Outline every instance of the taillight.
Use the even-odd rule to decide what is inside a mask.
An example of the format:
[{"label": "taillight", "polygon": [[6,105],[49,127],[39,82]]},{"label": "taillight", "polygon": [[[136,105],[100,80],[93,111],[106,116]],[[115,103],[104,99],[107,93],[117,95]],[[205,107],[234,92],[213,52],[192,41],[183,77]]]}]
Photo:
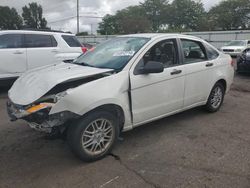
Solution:
[{"label": "taillight", "polygon": [[81,47],[83,53],[86,53],[88,50],[86,47]]},{"label": "taillight", "polygon": [[235,62],[232,58],[231,62],[230,62],[232,67],[234,67]]}]

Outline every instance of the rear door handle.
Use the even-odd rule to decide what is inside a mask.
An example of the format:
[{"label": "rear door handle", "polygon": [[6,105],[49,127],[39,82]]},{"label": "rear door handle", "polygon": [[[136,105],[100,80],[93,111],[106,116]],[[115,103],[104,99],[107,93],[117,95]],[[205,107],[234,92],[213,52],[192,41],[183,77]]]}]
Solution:
[{"label": "rear door handle", "polygon": [[59,51],[55,49],[53,50],[51,50],[51,52],[56,53]]},{"label": "rear door handle", "polygon": [[12,54],[23,54],[25,52],[20,51],[16,51]]},{"label": "rear door handle", "polygon": [[213,63],[208,63],[207,62],[206,67],[210,67],[214,65]]},{"label": "rear door handle", "polygon": [[182,70],[176,70],[176,69],[172,71],[171,74],[172,75],[176,75],[182,73]]}]

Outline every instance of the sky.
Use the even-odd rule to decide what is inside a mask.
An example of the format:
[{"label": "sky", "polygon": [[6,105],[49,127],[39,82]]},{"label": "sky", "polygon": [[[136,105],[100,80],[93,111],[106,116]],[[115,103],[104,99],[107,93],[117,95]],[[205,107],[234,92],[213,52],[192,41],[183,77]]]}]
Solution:
[{"label": "sky", "polygon": [[[22,7],[27,4],[31,2],[36,2],[42,5],[44,13],[44,16],[48,22],[48,25],[53,29],[57,30],[70,31],[76,34],[76,28],[77,22],[75,17],[77,10],[77,3],[76,5],[77,0],[0,0],[0,6],[8,6],[16,8],[19,13],[22,14]],[[79,0],[80,4],[80,19],[80,31],[84,31],[96,33],[98,27],[98,23],[101,22],[101,18],[96,18],[97,17],[102,17],[107,14],[114,14],[116,11],[131,5],[137,5],[145,0]],[[220,2],[222,0],[200,0],[204,3],[205,9],[208,9]],[[89,18],[94,16],[95,18]]]}]

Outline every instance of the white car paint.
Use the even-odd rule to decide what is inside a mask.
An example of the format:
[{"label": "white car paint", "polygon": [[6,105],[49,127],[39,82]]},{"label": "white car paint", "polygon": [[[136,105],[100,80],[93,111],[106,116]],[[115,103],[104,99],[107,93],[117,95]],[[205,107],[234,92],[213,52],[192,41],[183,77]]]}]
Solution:
[{"label": "white car paint", "polygon": [[32,47],[24,48],[26,47],[20,48],[0,48],[0,55],[1,59],[0,64],[0,80],[5,79],[19,77],[23,73],[28,70],[38,67],[59,63],[65,60],[73,60],[77,57],[83,53],[81,47],[70,47],[65,41],[61,35],[74,36],[73,34],[53,32],[34,31],[16,30],[9,30],[7,31],[0,31],[0,36],[7,34],[21,34],[25,35],[27,34],[48,35],[53,36],[57,42],[57,46],[53,47],[35,47],[37,48]]},{"label": "white car paint", "polygon": [[[49,113],[51,115],[65,111],[72,112],[81,116],[94,109],[103,105],[110,104],[115,104],[123,109],[125,121],[123,129],[125,131],[142,124],[198,106],[206,104],[210,92],[215,83],[221,79],[225,80],[228,92],[233,81],[234,71],[231,65],[231,57],[220,52],[206,42],[198,38],[189,36],[173,34],[140,34],[136,35],[128,35],[131,37],[145,37],[150,38],[150,41],[140,49],[120,72],[89,82],[72,89],[66,90],[66,95],[53,105]],[[156,74],[140,75],[134,75],[135,68],[145,53],[155,44],[160,41],[173,38],[176,39],[182,38],[200,42],[209,46],[218,52],[219,56],[213,60],[188,64],[181,64],[178,66],[165,68],[164,72]],[[50,67],[47,68],[29,72],[18,79],[9,92],[9,97],[12,102],[22,105],[32,104],[37,99],[42,96],[51,88],[57,84],[72,78],[73,75],[64,69],[68,66],[59,65],[57,70]],[[76,68],[80,65],[72,65],[78,74],[74,78],[87,77],[97,73],[102,73],[111,70],[87,68]],[[182,70],[181,74],[177,75],[170,74],[177,69]],[[213,67],[205,67],[209,63],[213,63]],[[34,91],[39,90],[39,94]],[[59,70],[62,66],[62,71]]]},{"label": "white car paint", "polygon": [[[37,100],[58,84],[68,81],[91,76],[103,73],[113,71],[109,69],[99,69],[90,67],[82,66],[66,63],[59,63],[61,64],[50,65],[46,67],[37,68],[29,71],[25,74],[20,77],[14,84],[12,88],[10,89],[9,94],[10,99],[16,104],[27,105]],[[27,93],[24,95],[20,95],[20,93]]]}]

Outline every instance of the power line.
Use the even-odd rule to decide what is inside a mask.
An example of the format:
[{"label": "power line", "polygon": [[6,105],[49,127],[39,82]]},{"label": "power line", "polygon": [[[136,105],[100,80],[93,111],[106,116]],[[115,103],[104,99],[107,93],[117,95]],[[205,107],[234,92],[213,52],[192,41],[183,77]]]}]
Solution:
[{"label": "power line", "polygon": [[54,23],[65,21],[75,18],[77,16],[70,16],[72,17],[68,17],[58,20],[56,20],[48,22],[49,24]]},{"label": "power line", "polygon": [[[78,17],[76,16],[70,16],[72,17],[68,17],[58,20],[56,20],[48,22],[49,24],[54,23],[65,21]],[[104,17],[102,16],[91,16],[83,15],[79,15],[79,17],[90,18],[96,19],[100,19]]]},{"label": "power line", "polygon": [[102,16],[92,16],[82,15],[79,17],[92,18],[99,18],[99,19],[104,17]]}]

